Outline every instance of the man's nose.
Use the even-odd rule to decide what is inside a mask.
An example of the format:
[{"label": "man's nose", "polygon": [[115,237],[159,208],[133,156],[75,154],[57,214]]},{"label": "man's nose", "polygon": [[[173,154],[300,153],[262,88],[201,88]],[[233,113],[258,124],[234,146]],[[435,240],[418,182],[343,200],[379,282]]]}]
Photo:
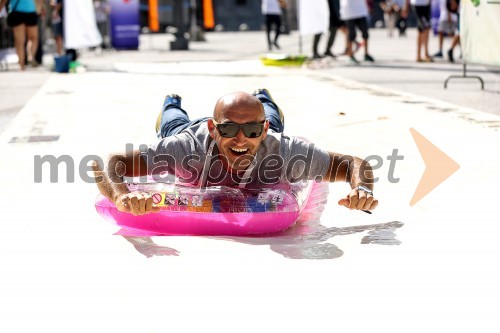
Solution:
[{"label": "man's nose", "polygon": [[238,142],[242,142],[246,141],[247,138],[246,137],[244,134],[242,129],[240,128],[237,133],[235,137],[235,141]]}]

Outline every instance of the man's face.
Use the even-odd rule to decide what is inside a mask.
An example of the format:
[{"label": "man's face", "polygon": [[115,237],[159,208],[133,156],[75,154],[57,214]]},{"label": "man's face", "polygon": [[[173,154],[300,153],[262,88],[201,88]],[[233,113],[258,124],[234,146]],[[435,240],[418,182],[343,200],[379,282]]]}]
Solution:
[{"label": "man's face", "polygon": [[229,171],[244,171],[250,164],[253,158],[257,152],[262,141],[266,137],[269,124],[261,110],[251,106],[235,106],[226,110],[220,114],[219,119],[215,119],[219,124],[230,123],[242,124],[257,123],[264,123],[264,129],[261,135],[255,138],[249,138],[245,136],[242,129],[239,130],[235,137],[231,138],[222,137],[211,118],[208,122],[208,125],[211,137],[216,141],[222,160],[224,167]]}]

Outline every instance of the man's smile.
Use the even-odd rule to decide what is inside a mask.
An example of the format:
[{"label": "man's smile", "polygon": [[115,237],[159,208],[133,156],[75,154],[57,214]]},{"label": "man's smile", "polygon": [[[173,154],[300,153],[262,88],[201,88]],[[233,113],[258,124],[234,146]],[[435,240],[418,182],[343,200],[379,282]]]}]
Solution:
[{"label": "man's smile", "polygon": [[232,147],[231,146],[230,151],[233,153],[237,155],[242,155],[246,154],[249,150],[248,148],[238,148]]}]

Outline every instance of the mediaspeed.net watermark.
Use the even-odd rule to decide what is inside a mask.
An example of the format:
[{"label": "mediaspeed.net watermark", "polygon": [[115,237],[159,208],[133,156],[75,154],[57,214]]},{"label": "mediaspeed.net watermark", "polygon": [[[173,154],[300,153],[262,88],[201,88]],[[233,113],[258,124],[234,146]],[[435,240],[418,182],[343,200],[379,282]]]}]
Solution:
[{"label": "mediaspeed.net watermark", "polygon": [[[176,156],[169,154],[156,155],[153,159],[144,158],[148,170],[127,170],[126,165],[120,160],[135,153],[133,144],[126,144],[125,155],[115,155],[114,159],[104,162],[103,158],[97,155],[87,155],[77,161],[70,155],[34,155],[34,183],[41,183],[45,182],[56,183],[61,182],[74,183],[77,176],[85,183],[98,183],[103,181],[102,177],[94,173],[94,166],[106,167],[116,178],[108,180],[115,183],[123,182],[122,177],[129,174],[151,174],[154,181],[159,182],[165,181],[169,175],[175,175],[183,183],[195,183],[201,177],[205,167],[205,158],[196,154],[190,154],[182,156]],[[253,172],[244,179],[238,174],[227,172],[222,166],[222,161],[217,159],[210,163],[207,178],[208,182],[213,185],[222,184],[230,176],[234,183],[243,183],[275,184],[284,180],[291,183],[307,179],[313,179],[319,182],[323,180],[323,175],[317,174],[321,164],[325,168],[325,161],[314,154],[315,149],[313,144],[309,144],[305,154],[295,154],[286,161],[281,155],[273,154],[266,156],[253,166],[257,168],[256,172]],[[397,183],[401,180],[395,174],[397,161],[404,160],[404,156],[399,154],[398,149],[393,149],[391,154],[384,158],[377,155],[369,155],[361,161],[361,168],[354,170],[354,157],[349,155],[338,155],[334,156],[333,166],[336,166],[336,174],[342,170],[347,170],[346,177],[350,178],[350,172],[359,172],[360,179],[364,182],[377,183],[380,177],[374,177],[373,173],[389,163],[387,179],[390,183]],[[242,155],[236,159],[235,163],[244,163],[251,164],[252,156]],[[146,157],[148,146],[143,144],[139,146],[140,155]],[[140,182],[147,182],[147,176],[142,176],[138,178]],[[371,172],[366,172],[367,163],[371,166]],[[64,174],[66,179],[61,179],[60,174]]]}]

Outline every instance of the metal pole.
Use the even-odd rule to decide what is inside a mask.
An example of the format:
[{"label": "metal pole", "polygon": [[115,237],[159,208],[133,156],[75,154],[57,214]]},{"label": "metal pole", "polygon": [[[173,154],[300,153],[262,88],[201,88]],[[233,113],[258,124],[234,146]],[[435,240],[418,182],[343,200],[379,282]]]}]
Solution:
[{"label": "metal pole", "polygon": [[300,0],[297,0],[297,17],[298,27],[299,41],[299,55],[302,54],[302,36],[300,32]]}]

